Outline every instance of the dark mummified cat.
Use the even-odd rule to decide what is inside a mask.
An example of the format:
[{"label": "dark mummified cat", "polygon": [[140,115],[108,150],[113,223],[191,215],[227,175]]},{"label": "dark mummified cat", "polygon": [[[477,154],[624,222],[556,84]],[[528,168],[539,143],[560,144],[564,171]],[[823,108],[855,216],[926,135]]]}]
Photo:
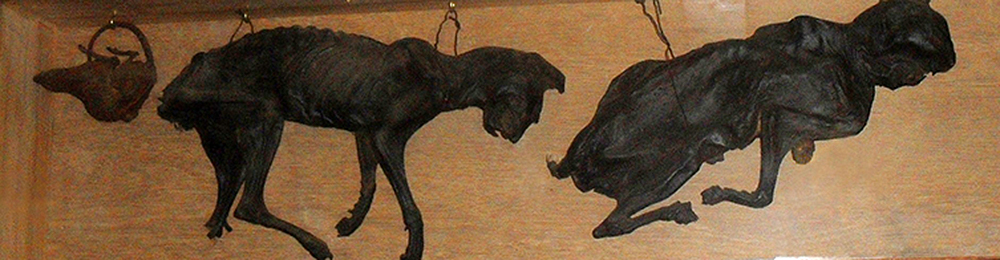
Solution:
[{"label": "dark mummified cat", "polygon": [[673,221],[684,224],[698,220],[689,203],[677,203],[634,216],[641,210],[672,195],[706,163],[722,162],[724,152],[744,148],[759,137],[761,149],[760,179],[756,190],[748,192],[714,186],[702,191],[703,203],[711,205],[725,201],[756,208],[765,207],[773,201],[779,166],[786,154],[791,152],[796,163],[806,163],[811,159],[815,141],[842,138],[858,134],[867,124],[877,85],[895,89],[919,84],[928,73],[946,72],[955,65],[956,57],[947,22],[944,17],[931,8],[928,1],[902,0],[885,0],[861,13],[852,23],[840,24],[807,16],[796,17],[790,21],[761,27],[750,38],[712,43],[669,61],[648,60],[633,65],[612,81],[591,122],[576,136],[562,161],[547,163],[551,173],[558,178],[570,177],[581,192],[593,190],[617,200],[617,206],[593,232],[595,238],[622,235],[655,221]]},{"label": "dark mummified cat", "polygon": [[369,209],[375,189],[375,169],[380,165],[396,194],[410,238],[403,259],[419,259],[423,254],[423,222],[407,184],[403,155],[406,142],[419,128],[443,112],[471,107],[483,109],[483,126],[488,133],[517,142],[529,126],[538,122],[545,90],[555,89],[563,93],[565,80],[562,73],[537,54],[499,47],[484,47],[455,56],[441,54],[425,41],[412,38],[402,39],[387,45],[364,36],[313,28],[292,27],[260,31],[225,46],[195,55],[188,66],[165,88],[159,115],[185,129],[195,129],[201,138],[203,147],[215,169],[219,185],[216,209],[207,223],[210,238],[221,237],[223,229],[231,230],[226,219],[240,187],[245,184],[243,195],[233,214],[236,218],[282,231],[294,237],[317,259],[332,258],[326,244],[308,232],[269,213],[264,203],[263,190],[269,169],[279,144],[284,122],[290,121],[312,126],[342,129],[355,134],[362,179],[361,196],[349,218],[342,219],[336,227],[341,236],[350,235],[360,226]]}]

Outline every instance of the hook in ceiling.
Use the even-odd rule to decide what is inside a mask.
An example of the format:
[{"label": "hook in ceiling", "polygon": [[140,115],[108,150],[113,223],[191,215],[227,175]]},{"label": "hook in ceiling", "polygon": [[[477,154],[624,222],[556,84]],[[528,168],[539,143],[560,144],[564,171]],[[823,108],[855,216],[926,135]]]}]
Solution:
[{"label": "hook in ceiling", "polygon": [[108,24],[110,24],[114,25],[115,24],[119,14],[119,9],[125,10],[124,9],[125,5],[123,0],[118,0],[114,6],[112,6],[112,14]]}]

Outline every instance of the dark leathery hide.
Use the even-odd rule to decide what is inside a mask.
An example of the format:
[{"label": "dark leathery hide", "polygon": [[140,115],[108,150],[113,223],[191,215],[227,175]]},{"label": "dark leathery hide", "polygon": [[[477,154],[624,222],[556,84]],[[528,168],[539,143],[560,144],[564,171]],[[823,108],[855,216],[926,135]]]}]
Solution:
[{"label": "dark leathery hide", "polygon": [[165,88],[158,115],[184,129],[195,129],[216,172],[219,193],[215,211],[207,223],[210,238],[221,237],[224,230],[232,230],[227,221],[228,213],[241,186],[245,185],[242,197],[233,214],[238,219],[276,229],[293,236],[315,258],[324,259],[333,257],[326,244],[308,232],[269,213],[263,202],[263,187],[286,120],[311,126],[341,129],[354,132],[361,171],[361,196],[348,216],[336,225],[340,236],[350,235],[360,226],[368,211],[374,194],[376,168],[381,166],[397,196],[410,238],[403,259],[420,259],[423,251],[423,224],[406,182],[403,154],[407,140],[422,126],[443,112],[470,107],[483,109],[483,127],[489,133],[516,143],[531,124],[538,122],[544,94],[549,88],[564,92],[564,75],[538,54],[497,47],[484,47],[455,56],[441,54],[424,40],[409,38],[386,44],[360,35],[297,26],[260,31],[225,46],[195,55],[189,65]]},{"label": "dark leathery hide", "polygon": [[[45,71],[35,76],[33,80],[49,91],[60,93],[68,93],[82,101],[88,114],[100,121],[109,122],[120,121],[129,122],[138,116],[139,111],[156,82],[156,70],[152,50],[145,36],[136,26],[126,22],[117,22],[103,26],[93,35],[87,48],[79,46],[82,52],[87,55],[88,61],[80,65],[68,68],[61,68]],[[107,48],[114,56],[105,56],[95,53],[93,49],[94,42],[104,31],[115,28],[124,28],[134,33],[141,44],[146,61],[137,61],[133,59],[139,54],[134,51],[123,51],[113,48]],[[117,56],[124,56],[128,57],[125,62],[120,61]]]},{"label": "dark leathery hide", "polygon": [[672,195],[704,164],[723,161],[725,151],[744,148],[756,139],[761,139],[760,185],[753,191],[742,191],[714,186],[702,192],[704,205],[726,201],[757,208],[771,204],[779,166],[785,155],[791,152],[797,163],[806,163],[811,159],[815,141],[842,138],[858,134],[867,123],[877,85],[892,89],[917,85],[929,73],[945,72],[955,65],[955,54],[946,19],[929,6],[928,1],[884,0],[862,13],[852,23],[840,24],[807,16],[799,16],[790,21],[761,27],[749,38],[711,43],[669,61],[649,60],[632,65],[612,81],[590,123],[578,133],[561,162],[548,162],[551,173],[558,178],[570,177],[581,191],[594,191],[615,199],[618,205],[592,233],[597,238],[626,234],[653,221],[673,221],[683,224],[698,220],[689,203],[678,203],[634,216],[641,210]]}]

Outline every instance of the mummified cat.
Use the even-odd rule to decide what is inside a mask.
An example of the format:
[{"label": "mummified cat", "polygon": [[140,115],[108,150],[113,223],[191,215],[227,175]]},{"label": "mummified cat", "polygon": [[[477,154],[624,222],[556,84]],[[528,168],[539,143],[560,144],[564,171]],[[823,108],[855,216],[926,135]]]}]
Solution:
[{"label": "mummified cat", "polygon": [[954,66],[956,57],[947,23],[944,17],[931,8],[928,1],[906,0],[885,0],[863,12],[852,23],[840,24],[807,16],[799,16],[788,22],[762,26],[750,38],[712,43],[669,61],[648,60],[633,65],[612,81],[591,122],[575,138],[561,162],[548,161],[550,172],[557,178],[570,178],[581,191],[594,191],[617,200],[617,206],[593,232],[595,238],[624,235],[655,221],[673,221],[684,224],[698,220],[689,203],[677,203],[634,216],[643,209],[672,195],[706,163],[712,164],[723,160],[723,154],[729,150],[745,148],[757,138],[761,140],[761,163],[759,184],[755,191],[742,191],[714,186],[702,191],[703,203],[711,205],[725,201],[756,208],[764,207],[772,203],[780,162],[790,152],[797,163],[806,163],[811,159],[815,141],[842,138],[858,134],[866,125],[873,104],[876,85],[893,89],[920,84],[926,74],[945,72]]}]

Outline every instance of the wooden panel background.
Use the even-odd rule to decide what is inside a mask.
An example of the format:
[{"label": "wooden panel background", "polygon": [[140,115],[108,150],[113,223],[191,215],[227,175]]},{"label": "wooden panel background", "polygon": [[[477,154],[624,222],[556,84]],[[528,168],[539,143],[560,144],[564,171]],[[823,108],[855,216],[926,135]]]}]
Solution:
[{"label": "wooden panel background", "polygon": [[[959,59],[954,70],[930,78],[918,87],[892,91],[879,89],[869,126],[857,137],[819,143],[813,162],[802,167],[786,160],[772,206],[755,210],[729,204],[701,206],[699,192],[712,185],[751,189],[756,183],[759,156],[756,144],[745,150],[731,152],[724,163],[706,167],[666,203],[693,200],[701,220],[686,226],[659,222],[622,237],[594,241],[589,233],[615,205],[611,198],[578,192],[570,181],[551,178],[543,162],[547,156],[561,157],[573,137],[589,120],[609,81],[631,63],[663,56],[647,20],[632,1],[459,9],[463,24],[460,52],[491,44],[539,52],[567,75],[566,94],[547,93],[541,119],[516,146],[483,133],[479,109],[442,114],[414,136],[405,155],[411,187],[426,222],[426,259],[559,259],[766,258],[778,256],[913,256],[1000,256],[1000,177],[996,177],[1000,99],[1000,35],[1000,0],[976,1],[934,1],[933,6],[949,20]],[[116,258],[135,259],[305,259],[310,256],[291,238],[279,232],[231,219],[235,231],[218,240],[206,240],[204,224],[213,208],[216,195],[213,172],[194,132],[179,132],[155,115],[156,96],[195,53],[225,44],[238,20],[141,25],[157,53],[160,80],[140,116],[131,124],[100,124],[87,116],[79,102],[67,95],[27,94],[4,101],[4,179],[4,209],[26,209],[9,215],[20,220],[3,223],[6,238],[32,242],[3,247],[17,257],[66,259]],[[309,230],[328,243],[338,259],[393,259],[403,252],[407,238],[397,204],[387,182],[380,174],[374,206],[363,226],[351,237],[337,238],[334,226],[357,200],[359,177],[352,137],[345,131],[314,128],[288,123],[266,190],[270,211]],[[846,22],[876,1],[697,0],[665,2],[664,26],[679,54],[713,41],[747,36],[757,27],[803,14]],[[432,39],[443,11],[408,11],[255,20],[258,29],[302,24],[360,33],[387,42],[410,36]],[[74,46],[87,40],[95,28],[42,28],[37,45],[4,43],[4,62],[37,53],[43,69],[76,65],[85,59]],[[39,87],[28,81],[37,71],[9,71],[3,93],[37,93]],[[137,48],[130,34],[115,32],[102,41]],[[45,111],[35,119],[24,119],[19,115],[35,113],[25,100]],[[35,187],[36,192],[8,187],[19,184]],[[16,168],[25,162],[35,162],[31,169]],[[23,128],[23,119],[41,126]],[[31,28],[34,21],[24,20],[20,26]],[[8,27],[9,12],[4,11],[4,28]],[[41,142],[22,138],[40,136]]]},{"label": "wooden panel background", "polygon": [[2,116],[0,120],[0,259],[18,259],[42,251],[33,249],[32,244],[42,244],[45,235],[44,230],[44,218],[38,218],[45,215],[44,177],[49,175],[47,161],[49,153],[52,117],[48,113],[49,94],[44,93],[42,89],[34,87],[30,77],[40,69],[45,57],[39,51],[47,40],[47,36],[44,32],[52,28],[42,24],[36,19],[17,12],[4,6],[0,6],[0,69],[0,101],[0,109]]}]

